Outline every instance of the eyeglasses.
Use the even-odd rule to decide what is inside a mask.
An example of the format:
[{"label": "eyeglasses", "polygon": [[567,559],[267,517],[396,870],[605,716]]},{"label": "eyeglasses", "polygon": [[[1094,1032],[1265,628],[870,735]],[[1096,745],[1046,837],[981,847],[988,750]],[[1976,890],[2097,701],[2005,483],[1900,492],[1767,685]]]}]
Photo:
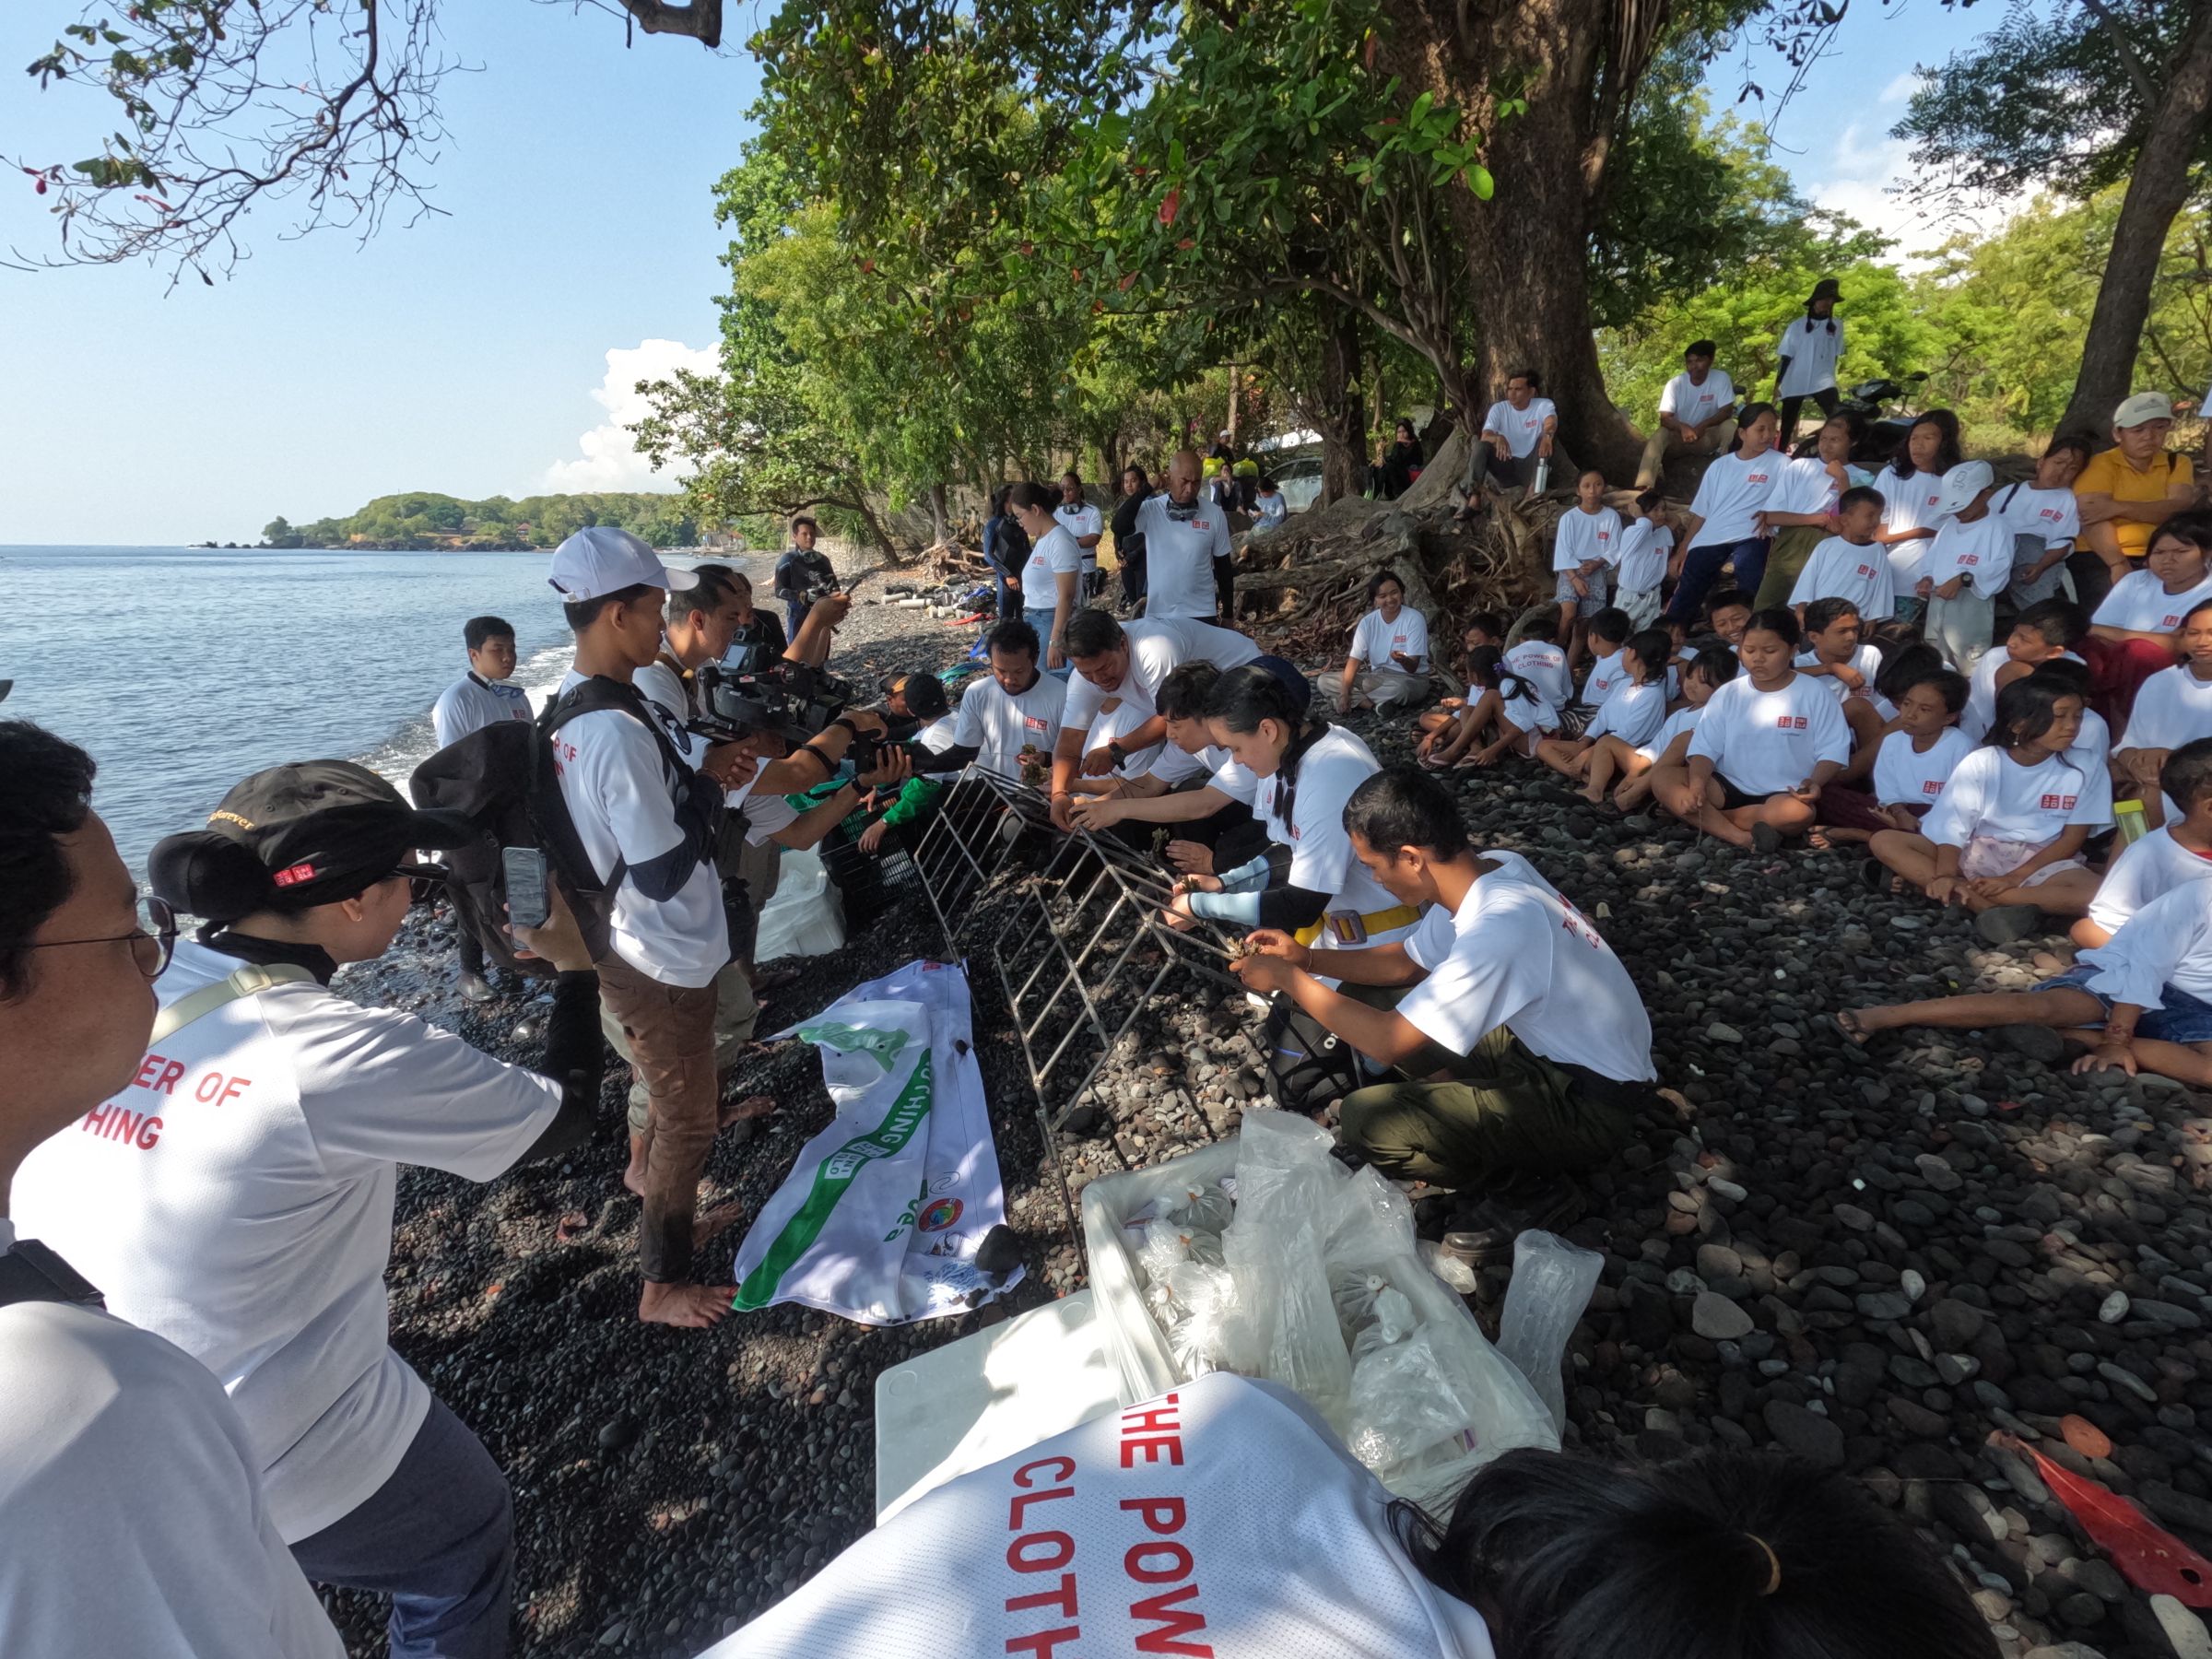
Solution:
[{"label": "eyeglasses", "polygon": [[451,877],[451,866],[436,863],[415,863],[400,865],[393,871],[392,877],[405,877],[409,882],[410,907],[421,906],[431,902]]},{"label": "eyeglasses", "polygon": [[138,926],[135,931],[123,935],[64,940],[31,940],[9,943],[0,947],[12,950],[45,948],[128,941],[135,963],[146,979],[156,980],[170,962],[179,929],[174,911],[164,900],[149,894],[137,900]]}]

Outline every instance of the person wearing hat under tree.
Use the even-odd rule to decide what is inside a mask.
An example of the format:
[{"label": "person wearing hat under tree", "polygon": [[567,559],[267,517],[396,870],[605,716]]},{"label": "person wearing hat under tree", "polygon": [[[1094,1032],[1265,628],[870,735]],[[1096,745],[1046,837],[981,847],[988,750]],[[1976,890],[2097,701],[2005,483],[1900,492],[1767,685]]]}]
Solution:
[{"label": "person wearing hat under tree", "polygon": [[2089,459],[2073,483],[2083,534],[2067,563],[2075,578],[2079,602],[2093,611],[2117,581],[2143,566],[2153,530],[2170,516],[2189,507],[2198,494],[2191,461],[2164,448],[2175,420],[2171,402],[2162,392],[2133,394],[2115,409],[2112,430],[2114,447]]},{"label": "person wearing hat under tree", "polygon": [[[137,1095],[159,1003],[153,987],[175,943],[175,918],[160,900],[144,900],[90,801],[95,768],[85,751],[28,722],[0,722],[0,1053],[7,1055],[7,1088],[0,1093],[0,1512],[8,1517],[8,1547],[0,1553],[0,1653],[61,1659],[159,1654],[178,1659],[340,1659],[345,1648],[273,1523],[257,1455],[238,1411],[211,1371],[180,1347],[105,1310],[100,1288],[10,1211],[10,1191],[27,1192],[17,1170],[42,1141],[88,1139],[76,1126],[92,1111],[115,1112]],[[143,1112],[125,1157],[157,1157],[161,1128],[147,1135]]]},{"label": "person wearing hat under tree", "polygon": [[1781,409],[1780,447],[1786,451],[1792,443],[1801,406],[1809,396],[1827,417],[1838,409],[1838,366],[1844,347],[1843,323],[1833,314],[1841,299],[1840,287],[1834,278],[1821,278],[1806,301],[1803,316],[1786,326],[1776,347],[1777,368],[1775,399]]},{"label": "person wearing hat under tree", "polygon": [[103,1288],[112,1311],[191,1352],[226,1387],[243,1424],[276,1529],[311,1581],[390,1594],[393,1652],[493,1659],[508,1651],[512,1551],[512,1502],[503,1475],[475,1437],[390,1347],[386,1284],[398,1166],[411,1163],[488,1182],[522,1162],[562,1154],[588,1136],[604,1068],[594,975],[579,931],[558,897],[547,924],[516,936],[557,971],[542,1072],[503,1063],[411,1014],[364,1006],[328,988],[340,965],[378,959],[441,871],[415,864],[416,850],[464,846],[477,832],[465,818],[412,808],[383,779],[349,761],[285,764],[248,777],[227,794],[204,829],[165,838],[148,858],[152,888],[175,910],[206,919],[157,983],[165,1016],[126,1088],[26,1159],[17,1181],[20,1218]]}]

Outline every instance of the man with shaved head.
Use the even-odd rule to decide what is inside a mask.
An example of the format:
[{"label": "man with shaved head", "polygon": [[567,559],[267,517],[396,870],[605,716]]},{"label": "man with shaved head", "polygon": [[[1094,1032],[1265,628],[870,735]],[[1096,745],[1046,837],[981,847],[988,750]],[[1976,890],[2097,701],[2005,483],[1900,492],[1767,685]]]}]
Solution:
[{"label": "man with shaved head", "polygon": [[1225,510],[1200,499],[1201,461],[1194,450],[1183,449],[1174,454],[1166,472],[1166,494],[1147,500],[1138,511],[1137,527],[1145,536],[1147,594],[1144,614],[1151,620],[1185,619],[1228,624],[1232,619],[1232,551]]}]

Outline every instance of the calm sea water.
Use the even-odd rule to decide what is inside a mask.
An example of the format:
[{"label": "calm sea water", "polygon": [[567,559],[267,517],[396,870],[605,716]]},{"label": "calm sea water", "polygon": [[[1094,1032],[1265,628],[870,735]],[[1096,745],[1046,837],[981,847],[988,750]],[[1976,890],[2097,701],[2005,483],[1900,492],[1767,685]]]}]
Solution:
[{"label": "calm sea water", "polygon": [[0,715],[34,720],[89,749],[100,765],[95,801],[135,872],[161,836],[201,825],[229,787],[249,772],[280,762],[323,758],[360,759],[398,782],[433,747],[429,712],[439,693],[467,669],[461,625],[477,613],[504,616],[516,629],[522,665],[517,677],[539,707],[567,665],[571,642],[541,553],[396,553],[0,547],[0,677],[16,682]]}]

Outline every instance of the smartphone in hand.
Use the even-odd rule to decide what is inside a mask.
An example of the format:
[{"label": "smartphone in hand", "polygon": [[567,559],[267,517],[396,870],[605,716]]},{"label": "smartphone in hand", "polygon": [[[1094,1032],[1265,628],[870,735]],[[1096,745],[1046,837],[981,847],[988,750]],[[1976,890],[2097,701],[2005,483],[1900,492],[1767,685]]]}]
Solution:
[{"label": "smartphone in hand", "polygon": [[546,922],[550,914],[547,861],[543,852],[535,848],[508,847],[502,849],[502,865],[510,924],[521,927],[535,927]]}]

